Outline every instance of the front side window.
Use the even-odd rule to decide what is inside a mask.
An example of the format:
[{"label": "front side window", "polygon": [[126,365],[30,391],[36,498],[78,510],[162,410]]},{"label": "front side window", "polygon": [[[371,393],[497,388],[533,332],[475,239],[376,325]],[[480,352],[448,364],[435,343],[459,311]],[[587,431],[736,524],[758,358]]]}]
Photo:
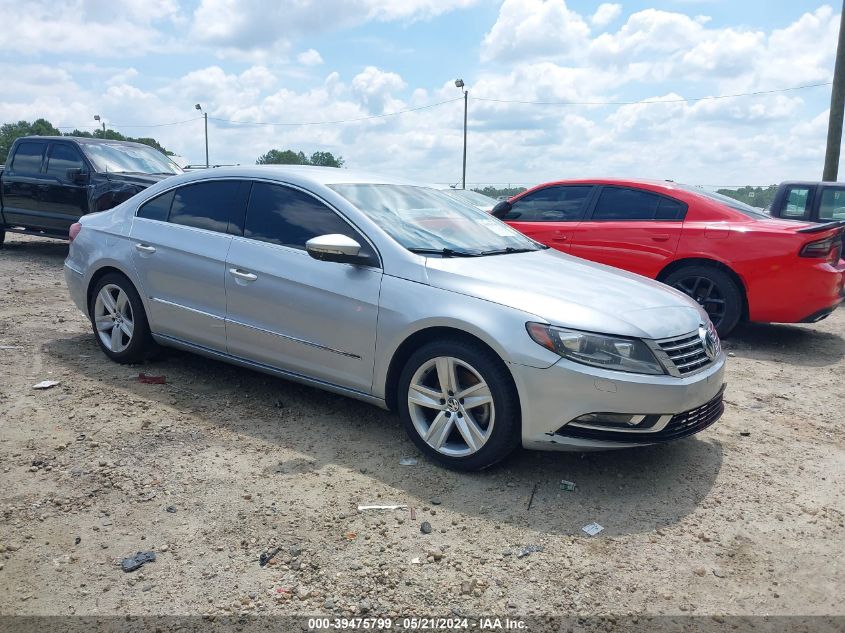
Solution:
[{"label": "front side window", "polygon": [[172,175],[184,172],[171,160],[159,151],[145,145],[114,142],[93,142],[82,144],[83,150],[88,157],[92,161],[98,172],[160,175]]},{"label": "front side window", "polygon": [[635,189],[612,187],[605,187],[601,193],[592,216],[592,220],[601,221],[651,220],[655,218],[662,197],[652,193]]},{"label": "front side window", "polygon": [[12,163],[9,170],[17,175],[25,176],[28,175],[38,175],[40,171],[45,143],[25,143],[18,144]]},{"label": "front side window", "polygon": [[583,218],[587,200],[593,189],[592,186],[573,185],[571,186],[551,186],[527,194],[514,202],[510,211],[505,219],[515,221],[556,222],[577,221]]},{"label": "front side window", "polygon": [[239,181],[208,181],[176,188],[170,209],[169,219],[171,223],[219,232],[226,232],[229,224],[230,218],[234,216],[235,207],[238,203]]},{"label": "front side window", "polygon": [[819,209],[819,219],[828,221],[845,220],[845,189],[841,188],[833,188],[827,187],[822,191]]},{"label": "front side window", "polygon": [[484,211],[454,200],[441,192],[431,188],[409,185],[377,184],[360,184],[334,184],[329,186],[365,214],[399,244],[413,252],[425,253],[433,251],[444,256],[480,256],[542,249],[543,247]]},{"label": "front side window", "polygon": [[361,245],[361,255],[370,257],[373,263],[378,263],[375,253],[368,243],[352,226],[326,205],[312,196],[298,190],[288,187],[259,182],[254,182],[252,187],[244,225],[244,237],[297,249],[304,250],[307,241],[318,236],[332,234],[341,234],[353,239]]},{"label": "front side window", "polygon": [[810,190],[808,187],[793,187],[788,190],[786,203],[784,209],[784,217],[793,218],[802,218],[806,217]]},{"label": "front side window", "polygon": [[67,169],[77,169],[84,170],[85,166],[82,158],[78,151],[72,146],[68,144],[61,143],[52,145],[49,154],[46,173],[61,180],[67,180]]}]

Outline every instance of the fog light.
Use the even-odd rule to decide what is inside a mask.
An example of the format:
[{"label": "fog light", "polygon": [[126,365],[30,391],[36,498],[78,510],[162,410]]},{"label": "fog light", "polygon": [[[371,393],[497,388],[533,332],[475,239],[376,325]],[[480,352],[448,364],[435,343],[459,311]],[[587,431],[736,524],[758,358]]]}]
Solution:
[{"label": "fog light", "polygon": [[620,426],[624,425],[631,426],[637,426],[645,419],[646,415],[626,414],[600,413],[590,413],[577,418],[572,422],[595,425],[610,426]]}]

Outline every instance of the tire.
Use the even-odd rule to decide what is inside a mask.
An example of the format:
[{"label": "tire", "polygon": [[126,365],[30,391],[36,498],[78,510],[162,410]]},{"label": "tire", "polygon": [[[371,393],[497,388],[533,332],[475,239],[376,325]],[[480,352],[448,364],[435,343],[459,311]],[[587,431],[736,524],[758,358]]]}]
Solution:
[{"label": "tire", "polygon": [[[397,401],[401,419],[409,436],[419,449],[433,460],[453,469],[467,471],[484,469],[504,459],[520,445],[521,418],[517,393],[508,369],[498,356],[480,345],[458,339],[447,339],[422,345],[408,360],[399,378]],[[446,372],[447,389],[441,388],[440,372]],[[432,434],[427,441],[424,436],[427,432]],[[468,393],[465,398],[459,398],[462,392]]]},{"label": "tire", "polygon": [[698,302],[708,313],[720,337],[725,338],[733,331],[742,316],[743,302],[743,295],[741,290],[729,274],[717,268],[703,265],[688,265],[680,268],[666,277],[663,282],[683,292]]},{"label": "tire", "polygon": [[2,249],[5,241],[6,233],[5,229],[1,226],[0,227],[0,249]]},{"label": "tire", "polygon": [[[108,273],[101,278],[94,287],[89,304],[89,315],[95,339],[105,355],[115,362],[125,364],[142,362],[156,350],[156,345],[152,338],[141,299],[132,283],[121,273]],[[110,304],[106,296],[111,297]]]}]

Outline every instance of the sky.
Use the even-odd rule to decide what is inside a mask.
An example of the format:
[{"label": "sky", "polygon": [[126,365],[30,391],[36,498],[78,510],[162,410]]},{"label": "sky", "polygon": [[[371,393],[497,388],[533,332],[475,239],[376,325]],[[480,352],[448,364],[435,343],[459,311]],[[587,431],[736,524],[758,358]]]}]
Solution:
[{"label": "sky", "polygon": [[561,178],[599,176],[663,178],[711,187],[772,184],[787,179],[819,179],[822,171],[830,98],[830,85],[750,96],[691,100],[706,97],[775,90],[831,82],[841,6],[798,0],[660,0],[605,3],[569,0],[0,0],[0,122],[45,118],[63,129],[95,129],[94,114],[126,136],[151,136],[192,163],[204,163],[203,121],[195,103],[208,113],[210,161],[219,164],[250,164],[271,148],[342,155],[348,167],[432,183],[455,183],[461,180],[464,100],[454,81],[462,77],[468,92],[467,186],[529,185]]}]

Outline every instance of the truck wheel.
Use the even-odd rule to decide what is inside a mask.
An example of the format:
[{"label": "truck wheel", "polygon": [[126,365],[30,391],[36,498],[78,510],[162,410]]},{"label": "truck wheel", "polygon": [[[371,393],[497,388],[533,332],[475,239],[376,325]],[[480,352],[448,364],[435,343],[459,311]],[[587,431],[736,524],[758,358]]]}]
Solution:
[{"label": "truck wheel", "polygon": [[0,228],[0,248],[3,248],[3,243],[4,245],[6,235],[6,231],[1,227]]},{"label": "truck wheel", "polygon": [[518,396],[507,367],[494,353],[478,345],[457,339],[427,343],[416,351],[406,363],[399,380],[397,401],[401,419],[412,441],[428,456],[446,466],[459,470],[480,470],[501,461],[519,446],[521,425]]},{"label": "truck wheel", "polygon": [[711,266],[689,265],[676,270],[665,278],[662,282],[683,292],[698,302],[707,313],[721,338],[727,337],[736,326],[742,314],[743,300],[741,291],[731,277],[723,271]]},{"label": "truck wheel", "polygon": [[117,273],[110,273],[103,276],[97,283],[91,295],[90,306],[90,318],[95,337],[102,351],[112,360],[122,364],[143,362],[157,347],[152,338],[141,299],[131,282],[124,275]]}]

